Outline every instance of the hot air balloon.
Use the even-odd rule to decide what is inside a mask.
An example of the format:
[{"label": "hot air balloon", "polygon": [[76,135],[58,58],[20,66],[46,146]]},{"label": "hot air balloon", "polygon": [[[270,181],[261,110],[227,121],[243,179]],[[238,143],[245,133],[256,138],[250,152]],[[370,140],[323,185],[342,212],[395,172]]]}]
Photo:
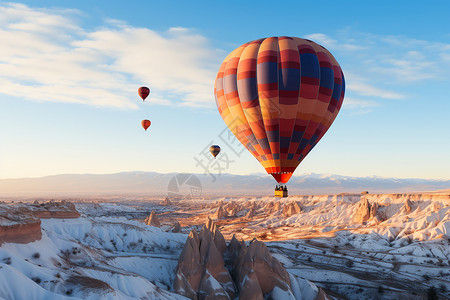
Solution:
[{"label": "hot air balloon", "polygon": [[216,157],[220,152],[220,147],[217,145],[213,145],[208,149],[210,149],[210,153],[214,156],[215,159]]},{"label": "hot air balloon", "polygon": [[150,93],[150,89],[147,87],[141,87],[138,89],[138,93],[139,95],[143,100],[144,101]]},{"label": "hot air balloon", "polygon": [[144,120],[142,120],[141,123],[142,127],[146,130],[150,127],[151,123],[151,121],[146,119]]},{"label": "hot air balloon", "polygon": [[312,41],[295,37],[286,37],[282,36],[259,39],[242,45],[230,53],[221,65],[216,78],[214,92],[218,110],[228,127],[242,144],[247,148],[266,170],[281,186],[286,184],[299,164],[320,140],[332,124],[338,113],[343,102],[345,86],[344,76],[340,67],[336,60],[328,50]]}]

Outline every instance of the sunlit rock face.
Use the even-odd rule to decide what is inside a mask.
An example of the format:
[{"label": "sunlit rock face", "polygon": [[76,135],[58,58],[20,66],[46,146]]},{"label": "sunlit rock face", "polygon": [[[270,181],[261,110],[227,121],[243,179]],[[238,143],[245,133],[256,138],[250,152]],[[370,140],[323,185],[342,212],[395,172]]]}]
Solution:
[{"label": "sunlit rock face", "polygon": [[159,219],[156,214],[154,210],[152,210],[151,214],[144,220],[145,224],[148,225],[156,227],[160,227],[161,225]]},{"label": "sunlit rock face", "polygon": [[222,254],[218,249],[215,240],[215,235],[204,225],[199,234],[194,230],[191,231],[179,259],[174,284],[174,291],[191,299],[234,299],[236,292],[235,286],[231,276],[225,266]]},{"label": "sunlit rock face", "polygon": [[27,243],[36,241],[41,239],[42,235],[41,228],[41,219],[56,218],[78,218],[80,215],[73,203],[65,201],[57,202],[52,201],[44,202],[35,201],[34,203],[20,203],[13,205],[0,204],[0,245],[4,242],[19,243]]},{"label": "sunlit rock face", "polygon": [[259,284],[261,290],[263,294],[269,294],[276,286],[286,291],[290,289],[290,282],[289,275],[279,261],[272,256],[264,243],[260,241],[253,241],[247,248],[240,251],[234,267],[233,274],[236,280],[238,287],[242,290],[246,281],[246,277],[254,273]]},{"label": "sunlit rock face", "polygon": [[199,239],[197,232],[194,230],[190,232],[185,245],[179,257],[176,275],[174,282],[174,291],[191,299],[198,299],[197,295],[199,290],[200,284],[202,279],[203,267],[200,262]]},{"label": "sunlit rock face", "polygon": [[355,214],[353,220],[357,223],[362,223],[367,221],[370,217],[370,212],[371,206],[369,202],[366,198],[363,198],[359,203]]},{"label": "sunlit rock face", "polygon": [[220,231],[217,228],[217,227],[209,217],[207,222],[206,227],[212,234],[213,236],[214,243],[216,247],[222,256],[223,256],[227,246],[224,238]]},{"label": "sunlit rock face", "polygon": [[264,243],[256,240],[252,242],[247,246],[244,241],[240,242],[233,236],[227,247],[222,235],[209,217],[206,224],[197,235],[197,230],[191,230],[179,259],[174,282],[174,291],[191,299],[232,299],[249,300],[278,299],[299,299],[293,295],[301,293],[297,285],[294,293],[292,289],[290,275],[277,259],[272,256]]},{"label": "sunlit rock face", "polygon": [[33,242],[41,239],[42,235],[41,228],[41,220],[37,218],[27,215],[18,213],[10,214],[2,214],[0,217],[0,245],[5,242],[8,243],[21,243],[23,244]]}]

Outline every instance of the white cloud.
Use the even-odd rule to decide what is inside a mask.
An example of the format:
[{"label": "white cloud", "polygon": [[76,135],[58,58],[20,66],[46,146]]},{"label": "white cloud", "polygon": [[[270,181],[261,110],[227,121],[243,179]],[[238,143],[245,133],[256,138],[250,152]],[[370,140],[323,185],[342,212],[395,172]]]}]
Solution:
[{"label": "white cloud", "polygon": [[346,93],[350,92],[355,93],[361,96],[371,96],[379,98],[392,99],[402,99],[406,97],[403,94],[374,86],[364,82],[364,79],[352,73],[348,73],[346,76]]},{"label": "white cloud", "polygon": [[351,43],[347,42],[348,43],[341,43],[325,34],[319,33],[313,33],[315,34],[310,34],[305,36],[305,38],[309,39],[323,46],[329,50],[338,48],[349,51],[356,51],[365,49],[365,47]]},{"label": "white cloud", "polygon": [[40,9],[32,9],[22,4],[12,3],[7,3],[0,7],[0,27],[10,30],[14,30],[26,32],[33,32],[42,36],[52,34],[54,38],[61,38],[65,37],[62,33],[68,30],[75,32],[80,32],[82,31],[75,20],[75,17],[80,15],[80,12],[70,9],[60,9],[56,10]]},{"label": "white cloud", "polygon": [[377,102],[372,100],[357,99],[353,98],[346,97],[344,100],[343,105],[347,107],[348,108],[371,108],[375,107],[380,106],[380,103]]},{"label": "white cloud", "polygon": [[425,55],[421,52],[417,50],[409,50],[399,54],[393,54],[389,56],[379,57],[379,59],[375,59],[369,60],[368,69],[387,78],[391,78],[402,83],[410,83],[430,79],[437,78],[446,71],[441,64],[443,60],[437,60],[434,55]]},{"label": "white cloud", "polygon": [[369,45],[367,53],[365,55],[366,59],[361,58],[364,67],[375,76],[383,76],[386,82],[393,81],[403,84],[415,84],[415,82],[432,79],[436,79],[441,80],[448,77],[450,68],[449,61],[444,58],[449,54],[450,45],[431,41],[414,39],[401,36],[383,36],[369,35],[366,37],[361,37],[360,42]]},{"label": "white cloud", "polygon": [[337,41],[329,37],[328,35],[320,33],[312,33],[314,34],[309,34],[304,37],[322,45],[326,48],[335,45]]},{"label": "white cloud", "polygon": [[161,33],[144,28],[132,27],[119,20],[108,20],[103,28],[91,31],[83,30],[74,19],[81,14],[75,10],[43,9],[34,9],[18,4],[3,4],[0,8],[0,89],[0,93],[38,101],[66,102],[122,108],[136,108],[137,88],[141,85],[148,85],[151,89],[151,102],[163,104],[176,103],[192,106],[210,106],[214,103],[213,89],[220,53],[209,45],[207,39],[189,29],[177,27]]},{"label": "white cloud", "polygon": [[349,109],[351,113],[351,114],[355,114],[358,115],[370,113],[372,109],[381,105],[379,102],[371,100],[362,99],[349,97],[345,97],[343,104],[343,109]]},{"label": "white cloud", "polygon": [[331,51],[340,64],[345,75],[346,85],[344,108],[353,113],[359,114],[370,112],[380,105],[387,106],[391,105],[385,100],[396,99],[406,99],[417,97],[416,88],[417,83],[423,86],[431,82],[435,84],[439,82],[443,85],[448,85],[450,76],[450,44],[409,38],[402,36],[384,36],[358,32],[348,28],[340,31],[332,38],[325,34],[319,33],[312,34],[307,37],[322,44]]},{"label": "white cloud", "polygon": [[[0,4],[0,93],[36,101],[64,102],[132,109],[137,107],[136,90],[138,86],[147,85],[151,88],[151,102],[165,105],[174,104],[185,106],[214,107],[213,84],[224,52],[211,46],[206,38],[189,28],[173,27],[164,32],[158,32],[145,28],[133,27],[121,20],[107,19],[101,28],[86,30],[80,24],[83,15],[79,11],[67,9],[34,9],[21,4]],[[404,99],[404,95],[394,82],[402,83],[402,88],[421,79],[444,78],[450,68],[450,45],[434,43],[395,36],[383,36],[356,34],[347,30],[332,37],[322,33],[315,33],[305,36],[331,50],[343,68],[346,79],[346,95],[362,101],[365,97],[391,99]]]},{"label": "white cloud", "polygon": [[445,80],[450,77],[450,44],[391,35],[385,36],[359,32],[355,31],[350,28],[346,28],[345,30],[341,30],[332,38],[325,34],[321,33],[315,33],[307,36],[310,38],[322,44],[332,52],[344,68],[344,74],[348,73],[349,70],[354,73],[365,79],[365,81],[383,85],[387,85],[397,83],[403,86],[414,84],[419,81],[428,80]]}]

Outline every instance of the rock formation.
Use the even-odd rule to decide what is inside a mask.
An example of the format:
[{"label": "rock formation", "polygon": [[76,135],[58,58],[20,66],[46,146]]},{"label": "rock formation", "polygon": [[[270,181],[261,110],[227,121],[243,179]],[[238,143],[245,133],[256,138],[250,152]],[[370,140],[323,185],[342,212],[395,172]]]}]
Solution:
[{"label": "rock formation", "polygon": [[[264,243],[256,240],[251,242],[248,247],[243,240],[240,244],[234,235],[227,248],[220,232],[209,217],[206,225],[201,228],[199,235],[194,229],[190,233],[179,259],[174,284],[174,291],[191,299],[232,299],[249,300],[278,299],[295,299],[291,286],[291,276],[276,258],[272,256]],[[298,285],[296,282],[296,294],[301,293],[298,289]],[[224,253],[220,250],[224,245],[226,247]],[[321,290],[320,297],[327,296]]]},{"label": "rock formation", "polygon": [[202,277],[203,267],[200,262],[199,242],[199,238],[196,231],[192,230],[189,234],[185,245],[179,257],[176,275],[174,282],[174,291],[191,299],[198,299],[197,295]]},{"label": "rock formation", "polygon": [[378,203],[373,203],[370,208],[370,219],[376,218],[377,216],[379,206]]},{"label": "rock formation", "polygon": [[212,227],[213,228],[214,224],[215,225],[209,216],[208,215],[206,223],[206,226],[210,231]]},{"label": "rock formation", "polygon": [[228,216],[236,216],[243,208],[242,206],[232,201],[230,201],[223,207],[226,212],[227,212]]},{"label": "rock formation", "polygon": [[271,213],[275,213],[279,211],[280,211],[281,207],[281,205],[279,201],[277,203],[276,201],[273,205],[272,210],[271,208]]},{"label": "rock formation", "polygon": [[229,243],[224,256],[225,260],[228,264],[230,264],[235,261],[236,261],[237,257],[238,257],[241,246],[241,245],[236,238],[234,234],[233,236]]},{"label": "rock formation", "polygon": [[191,231],[186,242],[179,259],[174,284],[174,290],[178,293],[183,295],[191,299],[234,299],[236,292],[236,288],[228,271],[225,267],[223,256],[218,249],[215,242],[214,234],[204,225],[198,236],[195,230]]},{"label": "rock formation", "polygon": [[443,207],[441,203],[438,202],[434,202],[432,207],[432,211],[435,212],[437,212]]},{"label": "rock formation", "polygon": [[285,205],[283,208],[282,214],[286,217],[289,217],[293,215],[297,214],[301,212],[301,208],[299,206],[297,202],[293,201]]},{"label": "rock formation", "polygon": [[20,243],[27,243],[36,241],[41,239],[42,235],[41,228],[41,220],[37,218],[27,215],[15,212],[17,213],[11,214],[10,213],[6,214],[2,213],[0,217],[0,246],[3,242]]},{"label": "rock formation", "polygon": [[217,228],[218,227],[214,226],[214,232],[213,230],[214,238],[214,242],[221,255],[223,256],[223,255],[226,250],[226,243],[224,238],[222,234]]},{"label": "rock formation", "polygon": [[64,201],[59,202],[51,201],[41,203],[37,200],[32,203],[20,203],[13,205],[0,204],[0,244],[3,242],[26,243],[32,242],[41,239],[42,235],[40,226],[42,218],[76,218],[80,217],[80,213],[76,209],[74,204],[70,202]]},{"label": "rock formation", "polygon": [[228,215],[225,210],[224,210],[222,205],[220,205],[217,209],[215,213],[212,215],[212,219],[221,219],[227,217]]},{"label": "rock formation", "polygon": [[169,198],[170,197],[166,197],[163,201],[160,202],[160,205],[172,205],[172,203]]},{"label": "rock formation", "polygon": [[217,227],[209,217],[207,219],[206,228],[212,233],[214,242],[217,248],[223,257],[223,255],[226,249],[226,243],[224,238],[222,234],[218,229]]},{"label": "rock formation", "polygon": [[412,210],[412,202],[408,199],[407,199],[403,208],[405,209],[403,210],[407,213],[410,213]]},{"label": "rock formation", "polygon": [[[263,295],[268,294],[277,286],[278,287],[285,291],[290,290],[290,280],[289,275],[279,261],[272,256],[264,243],[260,241],[253,241],[248,247],[243,249],[241,248],[233,270],[233,275],[237,283],[238,289],[246,294],[247,290],[246,285],[250,285],[255,291],[256,294],[258,294],[259,289],[254,287],[257,283],[261,291]],[[256,298],[242,298],[245,299],[258,299]],[[251,283],[254,279],[256,283]],[[246,279],[247,276],[250,279]]]},{"label": "rock formation", "polygon": [[245,217],[250,219],[251,218],[255,215],[255,211],[254,207],[251,207],[250,209],[245,216]]},{"label": "rock formation", "polygon": [[145,224],[148,225],[156,227],[161,227],[160,222],[154,210],[153,209],[151,213],[145,220]]},{"label": "rock formation", "polygon": [[273,205],[274,207],[274,202],[272,201],[268,202],[264,207],[264,211],[268,212],[272,211]]},{"label": "rock formation", "polygon": [[365,198],[363,198],[359,203],[355,214],[353,220],[355,221],[353,222],[361,223],[366,222],[370,217],[370,209],[371,207],[369,201]]},{"label": "rock formation", "polygon": [[63,200],[60,202],[51,201],[40,203],[36,201],[32,204],[20,206],[17,206],[16,209],[25,214],[29,214],[33,216],[41,219],[54,218],[76,218],[80,217],[80,213],[76,209],[75,205],[73,203]]},{"label": "rock formation", "polygon": [[181,224],[177,221],[174,225],[171,230],[172,233],[180,233],[181,231]]}]

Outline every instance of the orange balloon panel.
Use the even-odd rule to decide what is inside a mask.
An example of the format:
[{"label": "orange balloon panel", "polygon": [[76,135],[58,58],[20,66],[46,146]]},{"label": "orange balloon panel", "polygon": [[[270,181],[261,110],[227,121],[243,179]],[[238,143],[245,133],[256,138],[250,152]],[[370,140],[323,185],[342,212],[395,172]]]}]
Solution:
[{"label": "orange balloon panel", "polygon": [[323,47],[309,40],[293,37],[272,37],[253,41],[240,46],[228,55],[223,62],[216,77],[214,93],[219,112],[229,128],[238,139],[279,183],[286,183],[299,164],[324,135],[336,117],[342,105],[345,88],[344,76],[339,65],[330,52]]}]

